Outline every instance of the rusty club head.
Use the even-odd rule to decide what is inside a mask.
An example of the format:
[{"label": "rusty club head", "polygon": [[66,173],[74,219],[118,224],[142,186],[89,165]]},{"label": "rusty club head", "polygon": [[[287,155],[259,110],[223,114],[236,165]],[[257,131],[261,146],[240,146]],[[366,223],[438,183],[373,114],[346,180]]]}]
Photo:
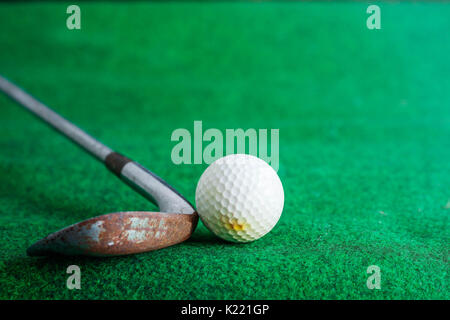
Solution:
[{"label": "rusty club head", "polygon": [[67,255],[112,256],[131,254],[160,249],[176,244],[188,239],[195,228],[198,218],[196,213],[190,214],[172,214],[160,212],[152,212],[132,211],[112,213],[92,218],[67,227],[51,234],[35,243],[27,249],[27,254],[31,256],[37,256],[58,254]]},{"label": "rusty club head", "polygon": [[198,221],[198,216],[191,204],[175,190],[161,179],[143,167],[121,155],[113,152],[106,158],[105,163],[110,170],[117,174],[119,178],[158,206],[162,212],[152,212],[136,211],[112,213],[92,218],[67,227],[49,235],[43,239],[38,241],[28,248],[27,255],[34,256],[57,254],[70,255],[109,256],[123,255],[155,250],[176,244],[188,239],[194,231]]},{"label": "rusty club head", "polygon": [[159,249],[179,243],[189,238],[195,229],[198,221],[198,215],[192,205],[170,185],[150,171],[137,163],[120,154],[115,152],[52,110],[0,75],[0,90],[42,120],[78,145],[83,149],[105,164],[107,168],[115,174],[123,181],[159,207],[160,212],[150,212],[136,211],[112,213],[88,219],[57,231],[38,241],[28,248],[27,255],[34,256],[57,254],[70,255],[113,256],[131,254]]}]

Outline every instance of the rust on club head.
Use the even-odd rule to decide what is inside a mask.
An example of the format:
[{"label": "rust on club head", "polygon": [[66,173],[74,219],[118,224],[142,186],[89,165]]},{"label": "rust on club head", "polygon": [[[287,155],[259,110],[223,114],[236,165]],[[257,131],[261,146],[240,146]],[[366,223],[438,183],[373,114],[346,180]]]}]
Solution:
[{"label": "rust on club head", "polygon": [[124,255],[155,250],[177,244],[188,239],[194,231],[198,221],[198,213],[184,214],[153,212],[132,211],[112,213],[92,218],[67,227],[49,235],[28,248],[27,255],[36,256],[56,254],[69,255],[110,256]]}]

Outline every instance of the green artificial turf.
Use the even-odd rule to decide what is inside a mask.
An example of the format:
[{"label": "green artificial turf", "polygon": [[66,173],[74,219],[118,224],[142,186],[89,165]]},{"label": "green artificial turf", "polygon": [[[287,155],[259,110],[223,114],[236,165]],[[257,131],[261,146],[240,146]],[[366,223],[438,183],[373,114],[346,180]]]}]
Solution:
[{"label": "green artificial turf", "polygon": [[[280,128],[280,175],[285,191],[285,209],[277,226],[267,236],[253,243],[241,245],[221,242],[200,223],[191,239],[177,246],[138,255],[110,258],[27,258],[26,248],[41,237],[66,225],[103,213],[127,210],[155,210],[154,206],[132,191],[88,155],[0,94],[0,298],[5,299],[380,299],[449,299],[448,273],[450,194],[450,44],[448,40],[450,5],[443,3],[381,3],[382,30],[366,29],[366,3],[193,3],[189,2],[151,3],[81,3],[83,29],[70,32],[65,25],[67,3],[0,3],[0,72],[108,145],[143,164],[175,186],[193,203],[196,183],[206,165],[173,165],[170,156],[174,144],[169,137],[176,128],[192,129],[194,120],[202,120],[204,128]],[[73,264],[81,266],[81,290],[66,289],[66,268]],[[369,290],[366,285],[368,265],[381,267],[381,290]]]}]

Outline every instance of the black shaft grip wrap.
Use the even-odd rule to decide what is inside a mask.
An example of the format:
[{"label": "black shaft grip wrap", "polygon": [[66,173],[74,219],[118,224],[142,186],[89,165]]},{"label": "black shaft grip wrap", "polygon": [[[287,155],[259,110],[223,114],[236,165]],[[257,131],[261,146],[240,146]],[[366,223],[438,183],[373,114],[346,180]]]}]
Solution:
[{"label": "black shaft grip wrap", "polygon": [[115,174],[120,177],[122,169],[129,162],[133,162],[130,159],[116,152],[112,152],[106,157],[104,162],[107,168]]}]

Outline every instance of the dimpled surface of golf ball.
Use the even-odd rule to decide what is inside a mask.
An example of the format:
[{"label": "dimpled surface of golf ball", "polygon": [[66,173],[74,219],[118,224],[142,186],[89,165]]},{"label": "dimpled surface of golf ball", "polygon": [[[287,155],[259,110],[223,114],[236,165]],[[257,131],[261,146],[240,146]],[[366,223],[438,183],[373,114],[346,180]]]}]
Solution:
[{"label": "dimpled surface of golf ball", "polygon": [[273,168],[264,161],[254,156],[242,154],[234,154],[219,159],[212,163],[204,172],[200,178],[196,190],[196,199],[197,211],[202,221],[208,229],[221,238],[233,242],[250,242],[260,238],[269,232],[277,223],[282,213],[284,202],[284,193],[281,181]]}]

